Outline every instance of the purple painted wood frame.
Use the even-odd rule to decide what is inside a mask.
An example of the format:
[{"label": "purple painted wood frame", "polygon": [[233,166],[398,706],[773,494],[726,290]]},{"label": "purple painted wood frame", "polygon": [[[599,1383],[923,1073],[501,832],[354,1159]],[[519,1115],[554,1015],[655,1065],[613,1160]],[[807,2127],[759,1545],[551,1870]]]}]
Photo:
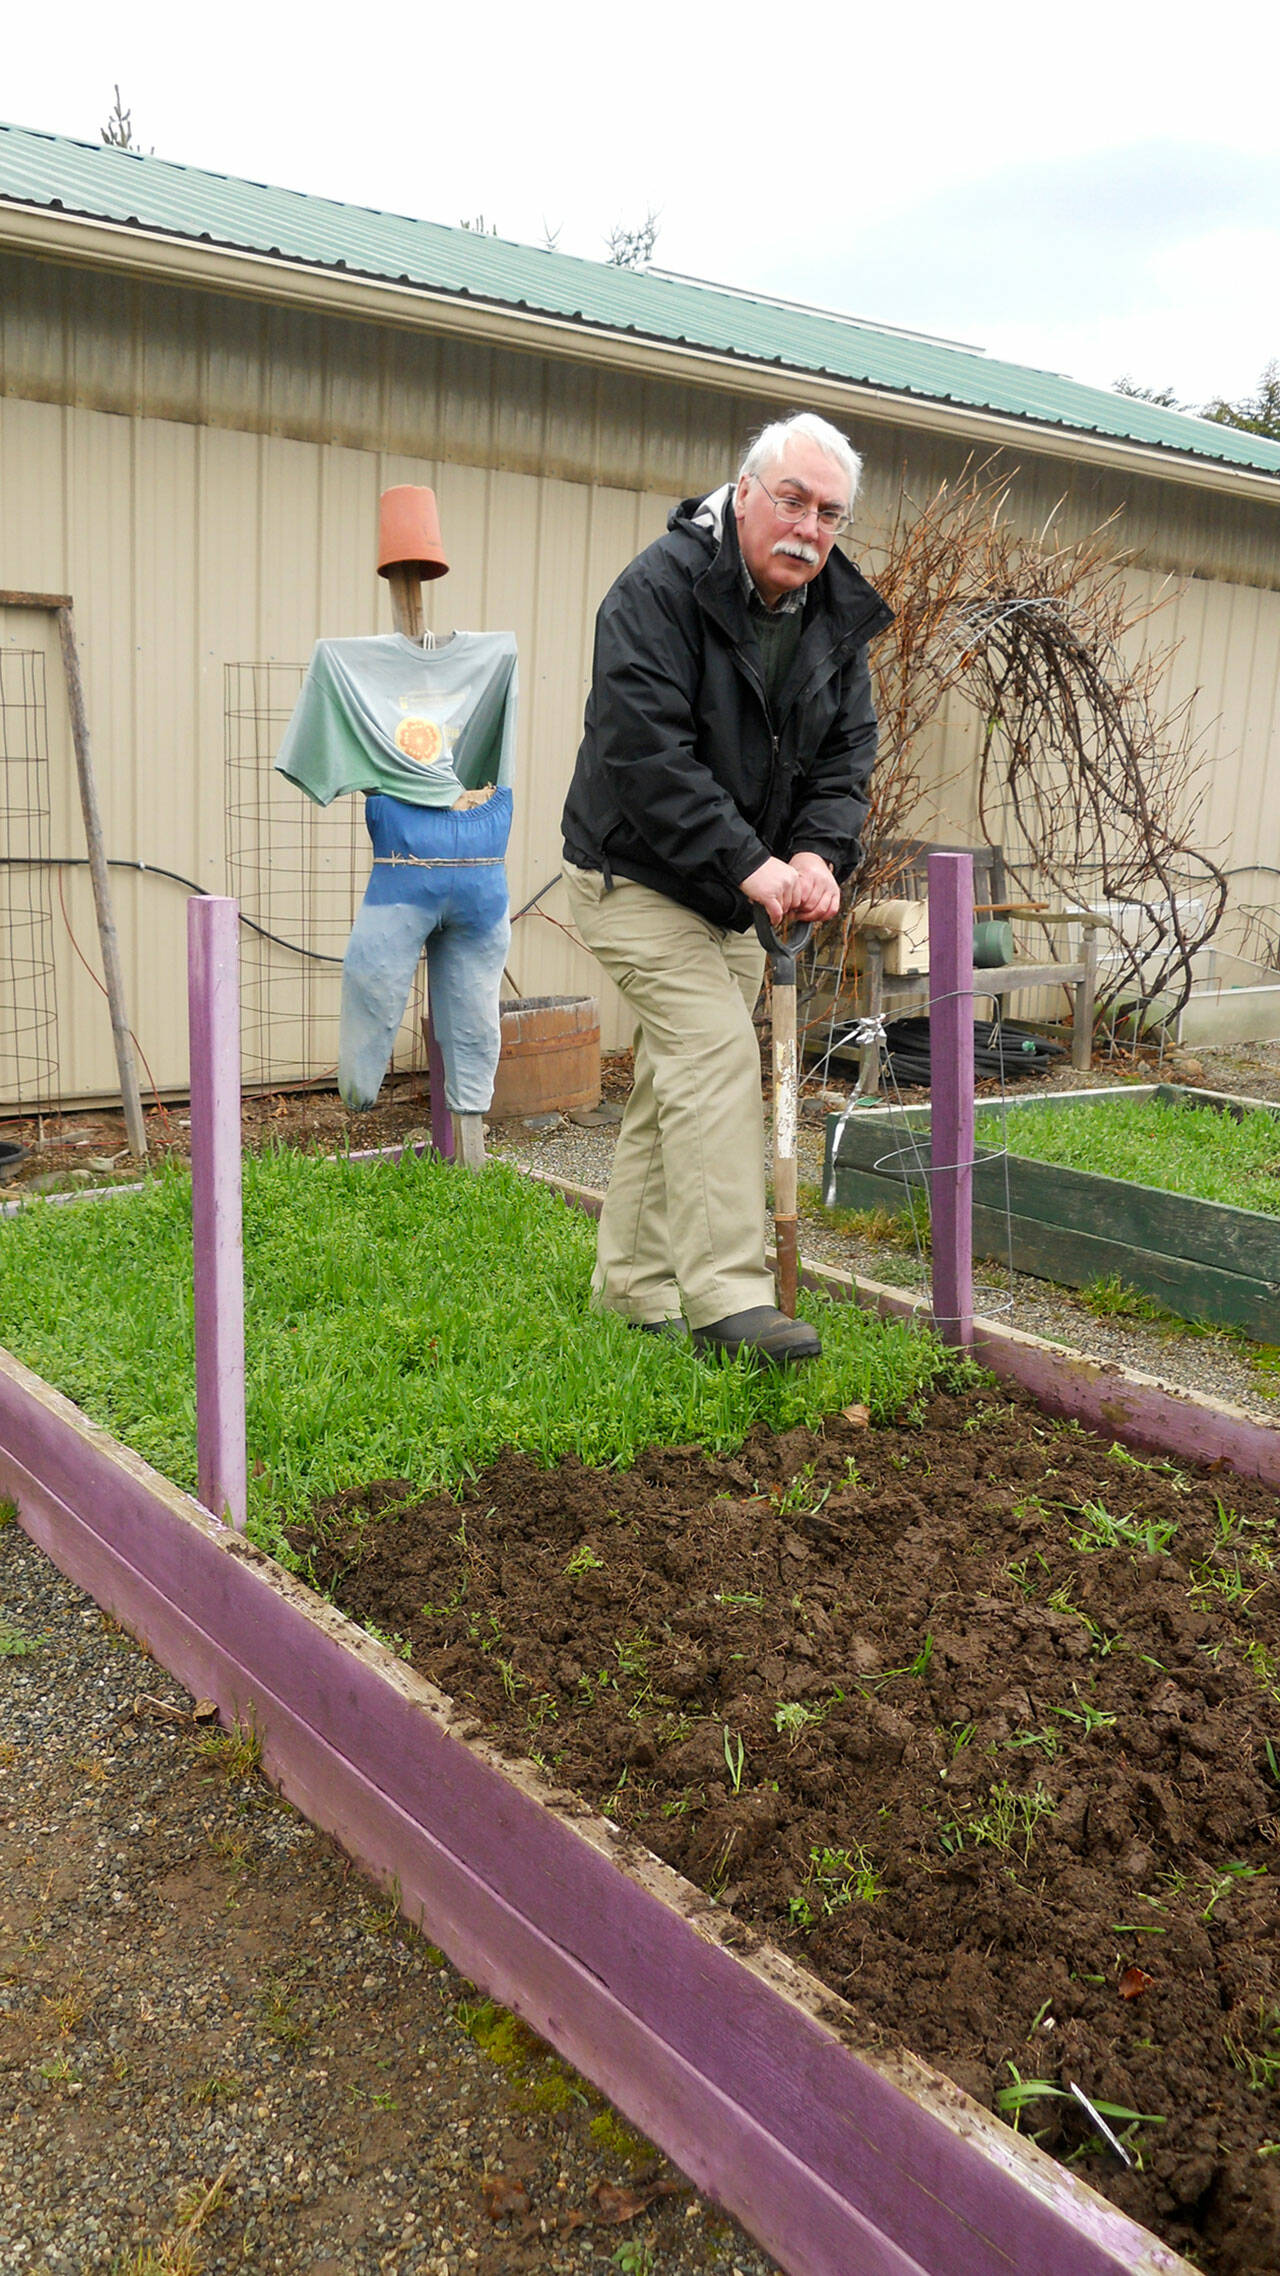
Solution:
[{"label": "purple painted wood frame", "polygon": [[238,906],[226,897],[199,897],[188,900],[188,981],[198,1489],[206,1508],[242,1531],[247,1523],[247,1471],[241,1157]]},{"label": "purple painted wood frame", "polygon": [[930,1173],[933,1317],[938,1332],[948,1344],[966,1346],[973,1338],[972,1226],[972,1168],[974,1148],[973,903],[973,863],[971,854],[931,854],[928,859],[930,1010]]},{"label": "purple painted wood frame", "polygon": [[494,1755],[439,1693],[13,1361],[0,1354],[0,1481],[33,1539],[187,1685],[260,1731],[266,1769],[287,1795],[382,1882],[398,1881],[403,1903],[464,1971],[542,2032],[748,2227],[794,2276],[1192,2276],[1185,2263],[910,2056],[859,2056],[856,2014],[768,1947],[739,1955],[732,1920],[578,1802]]},{"label": "purple painted wood frame", "polygon": [[444,1159],[454,1160],[455,1148],[452,1114],[447,1105],[445,1089],[445,1070],[443,1054],[431,1020],[429,999],[426,1014],[426,1031],[428,1050],[429,1092],[429,1115],[432,1144],[436,1152]]}]

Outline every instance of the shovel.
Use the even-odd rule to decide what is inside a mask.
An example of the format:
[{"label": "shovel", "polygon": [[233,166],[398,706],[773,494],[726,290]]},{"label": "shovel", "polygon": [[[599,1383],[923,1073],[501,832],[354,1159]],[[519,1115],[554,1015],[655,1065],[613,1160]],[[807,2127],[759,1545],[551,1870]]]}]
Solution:
[{"label": "shovel", "polygon": [[796,958],[810,940],[813,927],[808,920],[794,925],[785,941],[778,938],[764,909],[757,904],[753,911],[755,928],[768,957],[772,991],[772,1030],[774,1102],[774,1217],[779,1309],[789,1318],[795,1318],[798,1282],[796,1137],[798,1082],[796,1027]]}]

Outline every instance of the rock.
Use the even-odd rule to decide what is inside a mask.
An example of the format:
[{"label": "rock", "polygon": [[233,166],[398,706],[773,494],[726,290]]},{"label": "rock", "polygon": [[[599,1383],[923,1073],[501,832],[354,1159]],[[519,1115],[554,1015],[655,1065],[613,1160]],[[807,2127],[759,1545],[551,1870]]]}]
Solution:
[{"label": "rock", "polygon": [[[601,1100],[595,1107],[570,1110],[567,1115],[568,1122],[575,1126],[590,1129],[606,1127],[621,1123],[623,1108],[612,1101]],[[525,1128],[531,1127],[531,1123],[525,1122]]]}]

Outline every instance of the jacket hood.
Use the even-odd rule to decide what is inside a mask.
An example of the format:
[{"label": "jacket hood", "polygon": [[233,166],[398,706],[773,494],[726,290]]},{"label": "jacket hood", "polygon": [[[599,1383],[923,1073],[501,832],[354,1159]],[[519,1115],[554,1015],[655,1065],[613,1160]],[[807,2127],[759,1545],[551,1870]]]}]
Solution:
[{"label": "jacket hood", "polygon": [[668,530],[698,531],[704,544],[709,540],[712,551],[718,547],[724,535],[729,504],[734,488],[733,482],[727,482],[704,497],[689,497],[671,510],[668,519]]}]

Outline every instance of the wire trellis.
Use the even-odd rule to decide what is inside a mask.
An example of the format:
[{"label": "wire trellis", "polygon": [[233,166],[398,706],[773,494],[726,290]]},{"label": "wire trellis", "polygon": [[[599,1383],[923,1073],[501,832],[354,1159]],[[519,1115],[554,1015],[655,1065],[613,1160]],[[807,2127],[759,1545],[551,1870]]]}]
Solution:
[{"label": "wire trellis", "polygon": [[[360,798],[344,797],[322,810],[275,770],[274,760],[299,694],[306,667],[298,663],[229,663],[223,668],[228,882],[246,921],[241,937],[241,1048],[243,1079],[250,1085],[278,1087],[332,1079],[336,1070],[342,957],[369,875],[370,853]],[[393,1070],[421,1069],[427,1061],[421,1038],[423,983],[420,965],[393,1058]]]},{"label": "wire trellis", "polygon": [[59,1044],[53,942],[53,874],[50,864],[50,785],[44,652],[14,647],[0,649],[0,1001],[0,1098],[8,1105],[43,1106],[56,1101],[59,1072]]},{"label": "wire trellis", "polygon": [[[1002,1254],[998,1257],[988,1252],[982,1260],[975,1249],[973,1263],[979,1270],[974,1309],[985,1317],[1016,1321],[1017,1301],[1012,1206],[1009,1182],[1008,1097],[1001,1071],[997,1096],[974,1103],[982,1111],[998,1114],[1001,1132],[1000,1144],[984,1147],[962,1162],[934,1163],[931,1154],[931,1101],[922,1108],[907,1106],[895,1072],[882,1019],[856,1021],[858,1047],[878,1052],[881,1089],[877,1097],[862,1097],[851,1091],[830,1137],[822,1196],[824,1208],[839,1207],[837,1189],[840,1141],[848,1123],[873,1112],[889,1137],[902,1139],[874,1158],[874,1173],[902,1184],[901,1213],[909,1226],[917,1279],[924,1288],[931,1287],[932,1275],[926,1236],[931,1210],[932,1173],[1001,1163],[1004,1199],[995,1205],[1002,1222]],[[922,1298],[920,1309],[931,1316],[939,1332],[957,1323],[932,1311],[929,1299]],[[972,990],[955,992],[971,1003]],[[933,998],[932,1003],[955,1000],[954,996]]]}]

